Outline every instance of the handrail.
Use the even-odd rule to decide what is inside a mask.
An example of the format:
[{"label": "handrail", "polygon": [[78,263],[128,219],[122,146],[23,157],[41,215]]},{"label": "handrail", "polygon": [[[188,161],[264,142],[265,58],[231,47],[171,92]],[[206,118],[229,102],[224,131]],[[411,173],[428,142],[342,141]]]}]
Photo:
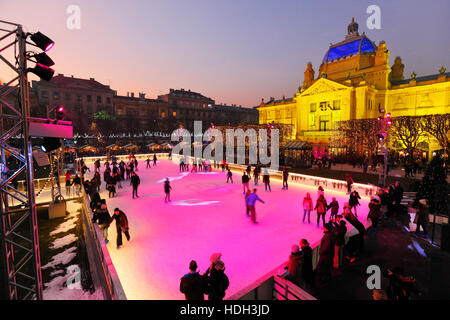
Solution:
[{"label": "handrail", "polygon": [[122,286],[116,270],[113,264],[101,232],[98,226],[92,222],[92,214],[89,205],[88,196],[85,192],[84,188],[82,188],[82,203],[83,223],[85,234],[87,251],[90,264],[91,273],[93,273],[93,278],[101,288],[105,299],[108,300],[128,300]]}]

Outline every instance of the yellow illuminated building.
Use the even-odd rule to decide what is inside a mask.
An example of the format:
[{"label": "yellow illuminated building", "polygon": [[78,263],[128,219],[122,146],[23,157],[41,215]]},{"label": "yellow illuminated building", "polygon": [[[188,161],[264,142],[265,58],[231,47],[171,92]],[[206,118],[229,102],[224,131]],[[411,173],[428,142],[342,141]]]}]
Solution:
[{"label": "yellow illuminated building", "polygon": [[[262,101],[258,107],[260,124],[271,122],[293,124],[292,140],[305,141],[312,145],[315,154],[332,153],[336,155],[346,152],[346,146],[336,139],[336,130],[339,121],[376,118],[384,112],[391,113],[391,117],[410,115],[420,115],[450,113],[450,73],[446,73],[444,68],[432,75],[419,77],[413,73],[410,79],[403,79],[403,66],[400,56],[396,58],[391,68],[389,64],[390,52],[383,40],[377,45],[364,34],[358,34],[358,24],[353,20],[348,26],[348,33],[344,40],[330,46],[323,59],[316,77],[312,65],[308,62],[304,75],[304,82],[294,97],[277,100],[272,98],[267,102]],[[442,148],[432,137],[424,137],[421,146],[427,146],[429,152]]]}]

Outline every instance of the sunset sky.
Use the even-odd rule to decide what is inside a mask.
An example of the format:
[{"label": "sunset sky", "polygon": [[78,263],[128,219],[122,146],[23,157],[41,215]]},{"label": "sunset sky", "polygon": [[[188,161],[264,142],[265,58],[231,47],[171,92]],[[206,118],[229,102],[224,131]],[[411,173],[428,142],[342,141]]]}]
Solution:
[{"label": "sunset sky", "polygon": [[[250,107],[258,105],[262,98],[292,96],[302,81],[306,62],[311,61],[316,72],[329,44],[344,40],[349,22],[353,16],[359,24],[360,33],[365,31],[368,37],[377,44],[384,39],[391,53],[391,65],[396,56],[402,56],[407,79],[413,71],[419,76],[438,73],[440,66],[450,68],[450,41],[448,36],[450,1],[444,0],[339,1],[273,0],[149,0],[145,1],[69,0],[30,0],[12,1],[0,0],[0,19],[20,23],[30,32],[40,31],[57,42],[49,54],[55,62],[55,72],[82,78],[94,78],[123,94],[129,91],[144,92],[151,98],[168,92],[170,88],[192,89],[214,99],[219,103],[235,104]],[[381,7],[381,30],[368,30],[366,9],[371,3]],[[67,7],[73,4],[81,8],[81,30],[70,30],[66,27]],[[0,67],[0,80],[4,81],[13,74]]]}]

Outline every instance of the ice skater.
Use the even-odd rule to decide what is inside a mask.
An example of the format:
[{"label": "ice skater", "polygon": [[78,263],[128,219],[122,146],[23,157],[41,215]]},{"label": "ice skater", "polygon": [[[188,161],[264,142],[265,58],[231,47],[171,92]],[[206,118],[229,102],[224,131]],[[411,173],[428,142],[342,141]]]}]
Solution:
[{"label": "ice skater", "polygon": [[320,217],[322,217],[322,221],[324,226],[325,224],[325,216],[327,208],[327,203],[325,197],[322,195],[321,194],[317,200],[316,205],[314,209],[317,210],[317,227],[319,228]]},{"label": "ice skater", "polygon": [[359,200],[361,198],[356,190],[353,190],[350,195],[349,199],[349,203],[350,209],[353,209],[354,207],[354,213],[357,218],[357,206],[359,206],[360,205]]},{"label": "ice skater", "polygon": [[116,223],[117,237],[117,247],[115,248],[119,249],[122,244],[122,232],[124,233],[128,241],[130,241],[129,226],[127,217],[124,212],[119,209],[120,208],[115,208],[113,217],[111,219],[110,224],[114,219]]},{"label": "ice skater", "polygon": [[288,179],[289,173],[287,168],[285,167],[283,167],[282,177],[283,179],[283,185],[282,190],[287,190],[288,188]]},{"label": "ice skater", "polygon": [[170,182],[169,178],[166,178],[165,182],[164,183],[165,199],[166,204],[167,202],[171,202],[170,195],[170,194],[172,187],[170,186]]},{"label": "ice skater", "polygon": [[243,171],[242,181],[243,189],[243,194],[245,194],[247,189],[247,191],[250,191],[249,186],[249,180],[250,180],[249,176],[248,176],[246,171]]},{"label": "ice skater", "polygon": [[265,190],[266,192],[268,188],[270,193],[271,191],[270,180],[270,176],[267,168],[264,168],[263,173],[263,182],[265,185]]},{"label": "ice skater", "polygon": [[228,169],[227,174],[227,184],[231,179],[231,183],[233,184],[232,173],[230,169]]},{"label": "ice skater", "polygon": [[156,152],[153,156],[153,166],[156,166],[157,164],[157,159]]},{"label": "ice skater", "polygon": [[251,216],[251,219],[254,224],[257,224],[256,217],[255,205],[256,201],[259,201],[263,203],[265,202],[257,196],[259,195],[256,194],[257,190],[256,187],[251,194],[247,196],[246,201],[247,208],[250,212]]},{"label": "ice skater", "polygon": [[138,175],[134,172],[132,172],[131,175],[130,185],[132,185],[133,190],[132,195],[134,200],[135,196],[137,198],[139,197],[137,193],[139,184],[140,184],[140,179]]},{"label": "ice skater", "polygon": [[146,163],[146,168],[148,168],[146,169],[151,168],[150,162],[150,158],[148,157],[147,156]]},{"label": "ice skater", "polygon": [[100,207],[96,207],[93,211],[94,211],[92,222],[95,223],[97,222],[100,229],[104,238],[104,240],[106,244],[109,242],[108,237],[108,229],[111,221],[111,217],[109,213],[107,208],[106,201],[103,199],[101,203]]}]

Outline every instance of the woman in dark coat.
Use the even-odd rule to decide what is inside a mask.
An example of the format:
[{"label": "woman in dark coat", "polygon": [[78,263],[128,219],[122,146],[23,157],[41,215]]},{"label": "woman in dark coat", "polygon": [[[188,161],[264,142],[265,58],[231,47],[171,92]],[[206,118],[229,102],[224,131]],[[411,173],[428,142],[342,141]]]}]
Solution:
[{"label": "woman in dark coat", "polygon": [[376,232],[378,224],[379,218],[380,220],[381,213],[380,208],[381,210],[381,202],[376,199],[377,198],[372,198],[369,204],[369,208],[368,219],[370,219],[372,223],[372,231]]},{"label": "woman in dark coat", "polygon": [[357,218],[357,206],[359,206],[360,205],[359,200],[361,198],[356,190],[355,190],[350,194],[349,203],[350,209],[354,208],[354,213]]},{"label": "woman in dark coat", "polygon": [[310,286],[312,285],[314,276],[312,264],[312,250],[307,240],[303,238],[300,242],[301,252],[301,258],[302,262],[301,269],[301,273],[302,279],[306,285],[306,286]]},{"label": "woman in dark coat", "polygon": [[224,273],[225,268],[224,263],[220,260],[221,254],[213,254],[211,257],[211,265],[204,275],[207,277],[208,287],[208,300],[213,301],[222,301],[225,296],[225,292],[229,286],[229,281],[228,277]]},{"label": "woman in dark coat", "polygon": [[328,285],[331,279],[331,274],[335,249],[335,236],[332,230],[332,225],[330,222],[324,225],[324,234],[321,240],[319,251],[319,260],[317,264],[316,273],[316,281],[317,287],[322,288]]}]

